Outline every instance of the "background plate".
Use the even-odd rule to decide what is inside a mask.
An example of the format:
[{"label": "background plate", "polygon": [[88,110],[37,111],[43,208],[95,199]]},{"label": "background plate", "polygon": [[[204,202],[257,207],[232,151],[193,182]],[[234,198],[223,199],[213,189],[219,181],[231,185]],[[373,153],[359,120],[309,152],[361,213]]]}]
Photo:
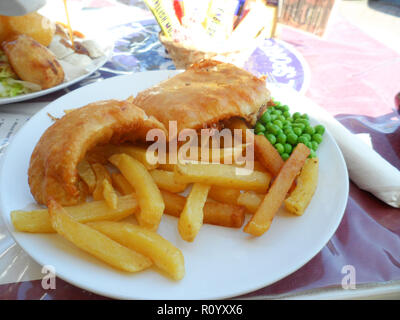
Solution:
[{"label": "background plate", "polygon": [[[232,229],[208,225],[204,225],[194,242],[188,243],[179,238],[176,218],[164,216],[159,228],[159,233],[181,249],[185,258],[186,275],[183,280],[176,282],[151,269],[135,274],[129,274],[115,270],[78,249],[56,234],[31,234],[15,232],[10,220],[10,211],[30,207],[34,201],[30,193],[27,181],[27,173],[30,157],[34,147],[42,134],[51,123],[48,112],[57,117],[63,115],[63,110],[82,106],[94,101],[113,98],[124,99],[179,72],[166,70],[146,72],[112,78],[83,87],[63,96],[40,111],[21,128],[6,150],[0,172],[0,210],[5,223],[18,244],[35,260],[40,264],[54,266],[57,276],[81,288],[109,297],[127,299],[214,299],[234,297],[263,287],[275,282],[297,270],[321,250],[335,232],[342,218],[348,197],[348,174],[342,154],[329,132],[325,132],[324,139],[317,153],[320,160],[319,184],[315,194],[304,216],[296,217],[281,210],[275,218],[269,231],[259,238],[254,238],[238,229]],[[312,120],[312,111],[308,107],[308,100],[293,90],[280,87],[271,87],[272,94],[275,99],[288,104],[292,111],[308,112]]]},{"label": "background plate", "polygon": [[33,99],[39,97],[47,95],[54,92],[68,87],[88,77],[104,65],[112,55],[113,47],[111,46],[107,46],[104,51],[104,55],[100,57],[93,60],[93,67],[89,68],[87,73],[81,76],[47,89],[34,92],[26,94],[19,95],[14,97],[6,98],[0,98],[0,105],[14,103]]}]

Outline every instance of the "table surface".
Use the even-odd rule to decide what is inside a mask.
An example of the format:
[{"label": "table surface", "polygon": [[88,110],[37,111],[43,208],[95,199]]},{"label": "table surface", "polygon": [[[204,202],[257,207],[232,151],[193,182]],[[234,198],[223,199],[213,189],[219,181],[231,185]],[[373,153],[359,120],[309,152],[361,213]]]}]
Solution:
[{"label": "table surface", "polygon": [[[400,90],[400,54],[386,47],[370,37],[338,14],[333,20],[327,34],[323,39],[288,28],[282,27],[278,42],[292,49],[299,61],[295,78],[298,83],[297,89],[328,111],[352,132],[359,135],[396,168],[400,169],[400,123],[399,110],[395,105],[395,96]],[[241,297],[250,299],[275,298],[378,298],[387,297],[400,298],[400,212],[378,200],[368,192],[361,190],[351,182],[349,198],[343,219],[335,234],[321,251],[301,269],[274,284]],[[0,107],[0,130],[8,125],[14,128],[13,133],[34,113],[51,101],[71,90],[102,78],[145,70],[175,68],[156,39],[152,42],[140,41],[134,29],[138,27],[137,21],[148,21],[145,30],[156,34],[158,29],[151,15],[141,7],[134,6],[126,7],[110,0],[85,2],[86,21],[90,23],[89,16],[98,17],[106,7],[109,17],[115,17],[114,13],[119,13],[118,19],[109,18],[102,28],[112,31],[116,47],[113,57],[96,74],[65,90],[18,105],[7,105]],[[58,278],[56,290],[43,290],[41,267],[31,260],[14,242],[1,221],[0,224],[0,299],[107,299],[76,287]],[[349,267],[356,271],[356,289],[343,289],[342,283]],[[0,140],[0,156],[13,137]],[[257,59],[247,65],[249,71],[256,73],[262,67],[257,68]],[[117,48],[124,43],[130,47],[129,55]],[[156,52],[160,60],[148,59],[148,54]],[[134,44],[146,44],[146,50],[140,49]]]}]

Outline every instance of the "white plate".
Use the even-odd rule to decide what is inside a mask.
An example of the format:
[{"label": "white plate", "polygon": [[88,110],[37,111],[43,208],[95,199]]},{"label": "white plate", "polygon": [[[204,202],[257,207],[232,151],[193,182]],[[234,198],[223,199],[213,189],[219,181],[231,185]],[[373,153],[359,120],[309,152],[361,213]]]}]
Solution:
[{"label": "white plate", "polygon": [[6,98],[0,98],[0,105],[14,103],[28,100],[32,99],[49,94],[58,90],[63,89],[80,81],[88,77],[104,65],[108,60],[112,52],[112,48],[108,47],[106,50],[104,55],[100,57],[93,60],[93,67],[89,68],[87,73],[81,76],[47,89],[34,92],[26,94],[19,95],[14,97]]},{"label": "white plate", "polygon": [[[55,267],[57,276],[79,287],[108,297],[128,299],[217,299],[237,296],[264,287],[281,279],[300,268],[319,252],[333,235],[342,218],[348,197],[348,174],[342,154],[331,135],[327,131],[318,153],[320,160],[320,171],[318,188],[304,216],[298,217],[288,214],[282,209],[274,220],[269,231],[260,237],[254,238],[238,229],[233,229],[208,225],[204,225],[194,242],[188,243],[180,239],[176,218],[164,216],[159,229],[159,233],[180,248],[184,254],[186,273],[184,279],[178,282],[170,280],[152,269],[136,274],[129,274],[117,271],[78,249],[56,234],[32,234],[15,232],[10,220],[10,211],[25,208],[33,203],[27,181],[27,173],[30,156],[35,145],[44,131],[51,123],[48,112],[57,117],[63,115],[63,110],[81,106],[97,100],[113,98],[124,99],[175,74],[178,71],[152,71],[112,78],[80,88],[61,97],[32,117],[16,135],[6,150],[0,172],[0,210],[7,226],[18,244],[35,260],[42,265],[51,265]],[[294,91],[277,88],[272,88],[274,99],[287,103],[291,107],[291,111],[305,111],[312,117],[312,110],[308,110],[308,100]]]}]

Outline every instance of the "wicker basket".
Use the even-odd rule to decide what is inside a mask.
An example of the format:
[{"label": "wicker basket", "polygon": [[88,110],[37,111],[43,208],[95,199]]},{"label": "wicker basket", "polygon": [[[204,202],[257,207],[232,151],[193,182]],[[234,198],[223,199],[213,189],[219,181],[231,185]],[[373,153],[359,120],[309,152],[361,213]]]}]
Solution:
[{"label": "wicker basket", "polygon": [[232,48],[228,51],[203,51],[192,46],[188,46],[183,43],[176,42],[164,36],[162,32],[159,33],[159,40],[164,46],[174,63],[176,69],[185,69],[195,62],[204,59],[213,59],[234,64],[241,68],[256,48],[260,41],[265,40],[265,33],[260,33],[258,37],[243,43],[237,44],[235,48]]}]

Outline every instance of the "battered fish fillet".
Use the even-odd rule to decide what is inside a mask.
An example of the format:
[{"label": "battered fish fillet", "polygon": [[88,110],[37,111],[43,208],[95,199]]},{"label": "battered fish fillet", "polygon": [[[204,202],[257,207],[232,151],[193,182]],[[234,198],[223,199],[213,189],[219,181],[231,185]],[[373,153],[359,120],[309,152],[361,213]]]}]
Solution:
[{"label": "battered fish fillet", "polygon": [[127,141],[145,140],[146,134],[150,129],[162,129],[166,135],[165,127],[158,121],[152,117],[148,117],[143,110],[127,101],[108,100],[90,104],[86,106],[69,112],[47,129],[38,142],[31,156],[28,174],[28,180],[31,192],[37,202],[45,205],[51,196],[62,205],[72,205],[84,201],[86,195],[84,184],[80,182],[77,173],[77,165],[84,157],[87,151],[96,145],[108,143],[118,144]]},{"label": "battered fish fillet", "polygon": [[255,124],[260,108],[266,105],[270,98],[270,93],[266,86],[265,80],[256,77],[250,73],[231,64],[210,60],[203,60],[191,66],[184,72],[139,93],[133,101],[134,104],[145,110],[147,114],[155,116],[159,120],[167,127],[170,120],[177,120],[178,131],[187,128],[198,129],[210,126],[224,120],[234,117],[240,117],[246,120],[251,125]]}]

